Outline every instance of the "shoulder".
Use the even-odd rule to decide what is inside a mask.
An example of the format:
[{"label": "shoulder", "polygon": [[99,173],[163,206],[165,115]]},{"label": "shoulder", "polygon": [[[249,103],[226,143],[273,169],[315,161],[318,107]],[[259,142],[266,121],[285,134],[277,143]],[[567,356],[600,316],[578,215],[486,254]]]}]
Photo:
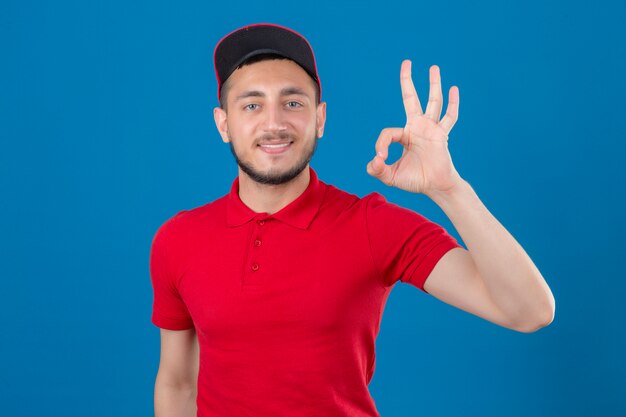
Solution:
[{"label": "shoulder", "polygon": [[399,222],[404,220],[407,221],[422,222],[428,220],[425,216],[414,210],[406,207],[401,206],[395,203],[388,201],[384,196],[377,192],[373,192],[364,197],[363,199],[366,206],[366,213],[369,218],[385,217],[387,219],[392,219]]},{"label": "shoulder", "polygon": [[416,212],[388,201],[383,195],[377,192],[373,192],[361,197],[330,184],[324,184],[325,189],[325,193],[321,207],[322,211],[345,215],[353,216],[357,214],[368,217],[392,216],[397,215],[403,217],[410,217],[423,219],[423,216]]},{"label": "shoulder", "polygon": [[389,201],[380,192],[372,192],[362,197],[346,191],[330,184],[323,183],[325,188],[325,196],[322,208],[334,211],[349,211],[351,215],[358,211],[368,217],[374,218],[383,216],[387,219],[393,218],[397,220],[410,219],[414,221],[421,222],[428,219],[423,215],[412,209],[404,207]]},{"label": "shoulder", "polygon": [[228,195],[225,195],[213,201],[197,207],[180,211],[173,216],[172,218],[180,227],[188,225],[193,225],[200,223],[212,222],[217,221],[219,216],[225,213]]},{"label": "shoulder", "polygon": [[226,202],[228,194],[215,200],[200,206],[188,209],[181,210],[169,218],[158,227],[155,238],[163,238],[191,231],[196,230],[201,226],[208,226],[225,221],[225,212]]},{"label": "shoulder", "polygon": [[331,184],[322,183],[325,189],[324,202],[325,205],[329,205],[363,207],[367,206],[373,202],[378,203],[387,203],[386,199],[380,194],[376,192],[373,192],[361,197],[355,194],[351,193]]},{"label": "shoulder", "polygon": [[381,194],[377,192],[372,192],[362,197],[355,195],[339,189],[333,186],[329,186],[330,195],[332,199],[335,199],[355,206],[370,211],[373,209],[379,209],[383,210],[388,209],[394,209],[409,210],[390,202]]},{"label": "shoulder", "polygon": [[364,215],[368,202],[372,198],[372,194],[362,197],[339,188],[330,184],[324,184],[324,196],[320,208],[320,212],[335,217],[344,218],[348,217],[354,219],[357,214]]}]

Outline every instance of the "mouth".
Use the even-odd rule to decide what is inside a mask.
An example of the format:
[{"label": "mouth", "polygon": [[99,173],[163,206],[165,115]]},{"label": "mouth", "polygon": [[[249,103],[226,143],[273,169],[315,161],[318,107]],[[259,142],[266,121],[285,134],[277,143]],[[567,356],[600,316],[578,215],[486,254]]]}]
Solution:
[{"label": "mouth", "polygon": [[275,142],[263,143],[256,145],[263,151],[270,154],[279,154],[287,151],[290,147],[293,142],[291,140],[287,142]]}]

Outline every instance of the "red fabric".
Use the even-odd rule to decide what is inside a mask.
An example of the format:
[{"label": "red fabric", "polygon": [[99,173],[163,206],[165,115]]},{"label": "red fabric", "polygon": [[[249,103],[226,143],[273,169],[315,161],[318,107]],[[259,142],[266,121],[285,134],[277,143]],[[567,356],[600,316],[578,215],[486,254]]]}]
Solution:
[{"label": "red fabric", "polygon": [[375,192],[361,199],[320,181],[312,168],[310,185],[301,196],[274,215],[253,212],[238,198],[238,178],[234,182],[229,194],[209,204],[179,213],[163,224],[154,237],[151,256],[151,272],[154,294],[152,322],[158,327],[175,330],[195,327],[200,345],[200,368],[198,382],[198,416],[379,416],[367,387],[375,369],[375,341],[385,303],[393,285],[400,280],[422,289],[427,276],[442,255],[460,244],[441,227],[418,214],[390,203]]}]

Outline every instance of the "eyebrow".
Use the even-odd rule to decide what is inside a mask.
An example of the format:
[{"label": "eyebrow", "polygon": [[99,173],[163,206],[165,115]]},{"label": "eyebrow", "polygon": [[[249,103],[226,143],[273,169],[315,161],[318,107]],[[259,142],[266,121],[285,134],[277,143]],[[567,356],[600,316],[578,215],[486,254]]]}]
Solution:
[{"label": "eyebrow", "polygon": [[280,95],[282,96],[297,95],[301,95],[307,97],[308,97],[308,94],[302,89],[298,87],[286,87],[281,90]]},{"label": "eyebrow", "polygon": [[[280,96],[300,95],[308,98],[309,96],[304,90],[298,87],[284,87],[280,92]],[[235,98],[235,102],[250,97],[264,97],[267,95],[261,91],[255,90],[248,90],[239,95]]]}]

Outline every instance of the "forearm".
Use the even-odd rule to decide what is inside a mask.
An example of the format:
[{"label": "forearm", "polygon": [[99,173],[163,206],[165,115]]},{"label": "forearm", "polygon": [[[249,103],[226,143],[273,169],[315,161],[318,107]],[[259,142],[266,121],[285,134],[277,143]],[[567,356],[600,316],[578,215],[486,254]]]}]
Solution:
[{"label": "forearm", "polygon": [[196,417],[197,412],[196,401],[197,391],[195,385],[191,384],[187,384],[183,385],[170,383],[157,375],[154,393],[154,401],[155,417]]},{"label": "forearm", "polygon": [[524,250],[513,237],[486,208],[467,181],[462,181],[451,192],[429,195],[448,216],[463,240],[490,295],[495,303],[511,320],[516,326],[529,327],[547,325],[553,318],[555,306],[554,298],[550,289],[539,271]]}]

